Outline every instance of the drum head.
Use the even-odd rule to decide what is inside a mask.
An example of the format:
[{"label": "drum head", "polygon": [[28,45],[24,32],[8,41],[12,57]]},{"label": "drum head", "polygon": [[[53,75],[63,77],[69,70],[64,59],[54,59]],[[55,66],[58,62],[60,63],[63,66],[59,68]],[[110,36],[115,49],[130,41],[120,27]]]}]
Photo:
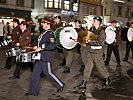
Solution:
[{"label": "drum head", "polygon": [[77,40],[78,35],[76,31],[73,27],[65,27],[62,31],[61,29],[60,36],[60,42],[64,48],[69,49],[71,49],[75,47],[77,43],[78,42],[73,41],[76,40]]}]

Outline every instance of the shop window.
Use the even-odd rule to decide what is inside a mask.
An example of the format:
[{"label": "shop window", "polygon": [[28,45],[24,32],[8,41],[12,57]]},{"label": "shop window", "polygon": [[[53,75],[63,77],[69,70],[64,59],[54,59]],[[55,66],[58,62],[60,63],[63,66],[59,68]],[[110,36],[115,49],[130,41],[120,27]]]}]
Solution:
[{"label": "shop window", "polygon": [[6,3],[8,1],[6,0],[0,0],[0,3]]},{"label": "shop window", "polygon": [[17,0],[16,3],[17,6],[24,6],[24,0]]},{"label": "shop window", "polygon": [[78,11],[78,3],[73,3],[73,11]]},{"label": "shop window", "polygon": [[70,1],[64,0],[64,8],[65,10],[69,10],[70,8]]}]

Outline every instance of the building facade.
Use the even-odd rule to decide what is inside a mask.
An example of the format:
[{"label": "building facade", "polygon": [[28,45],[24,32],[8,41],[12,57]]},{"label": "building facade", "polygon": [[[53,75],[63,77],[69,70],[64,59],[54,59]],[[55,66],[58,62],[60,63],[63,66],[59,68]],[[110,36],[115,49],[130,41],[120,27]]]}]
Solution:
[{"label": "building facade", "polygon": [[8,21],[8,18],[10,21],[10,19],[15,17],[16,18],[24,18],[22,19],[26,18],[27,19],[31,17],[31,0],[0,0],[0,19],[3,20],[4,19]]},{"label": "building facade", "polygon": [[133,0],[105,0],[105,7],[104,11],[105,15],[105,21],[104,23],[106,24],[110,22],[112,20],[117,20],[119,24],[120,25],[124,25],[122,26],[126,25],[127,22],[129,22],[133,21]]},{"label": "building facade", "polygon": [[79,13],[79,5],[80,1],[78,0],[34,0],[34,6],[32,10],[32,13],[31,14],[33,19],[45,18],[43,17],[48,16],[53,17],[59,15],[62,17],[62,20],[69,22],[72,20],[76,19],[79,14],[78,11]]},{"label": "building facade", "polygon": [[80,0],[80,6],[79,10],[80,8],[79,13],[79,19],[83,21],[84,22],[85,21],[87,25],[85,26],[91,27],[94,16],[101,16],[102,17],[103,16],[102,11],[103,13],[102,9],[103,11],[103,6],[101,4],[101,0]]}]

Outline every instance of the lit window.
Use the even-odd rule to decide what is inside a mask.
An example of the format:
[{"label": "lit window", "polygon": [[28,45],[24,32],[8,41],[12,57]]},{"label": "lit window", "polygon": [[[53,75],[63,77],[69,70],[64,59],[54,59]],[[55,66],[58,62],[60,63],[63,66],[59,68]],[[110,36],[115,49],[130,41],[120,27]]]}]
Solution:
[{"label": "lit window", "polygon": [[54,0],[54,8],[61,8],[61,0]]},{"label": "lit window", "polygon": [[54,8],[58,8],[59,4],[59,0],[54,0]]},{"label": "lit window", "polygon": [[70,1],[64,1],[64,8],[65,10],[69,10],[70,5]]},{"label": "lit window", "polygon": [[48,0],[48,7],[51,8],[53,7],[53,0]]},{"label": "lit window", "polygon": [[61,1],[63,0],[59,0],[59,8],[61,8]]},{"label": "lit window", "polygon": [[73,6],[73,11],[78,11],[78,3],[74,3]]},{"label": "lit window", "polygon": [[47,5],[47,3],[48,5],[47,0],[45,0],[44,5],[45,8],[49,7]]}]

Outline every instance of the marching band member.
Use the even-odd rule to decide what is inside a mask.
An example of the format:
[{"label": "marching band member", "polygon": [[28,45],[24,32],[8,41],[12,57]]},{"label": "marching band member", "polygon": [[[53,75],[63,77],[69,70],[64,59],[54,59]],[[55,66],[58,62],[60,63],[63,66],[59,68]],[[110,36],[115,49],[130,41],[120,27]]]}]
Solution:
[{"label": "marching band member", "polygon": [[39,80],[40,82],[40,75],[42,71],[53,83],[58,89],[57,92],[62,92],[63,90],[64,85],[63,84],[51,71],[51,67],[52,59],[54,55],[54,53],[53,55],[56,46],[55,42],[55,38],[54,34],[51,29],[51,26],[53,23],[52,19],[48,18],[44,18],[46,19],[42,22],[43,27],[45,30],[45,32],[40,35],[38,39],[38,46],[35,46],[34,48],[36,52],[40,52],[41,54],[41,60],[36,61],[35,64],[34,70],[33,70],[31,83],[29,88],[29,92],[24,95],[32,95],[36,96],[39,95],[39,91],[40,91],[39,87],[40,83]]},{"label": "marching band member", "polygon": [[128,61],[130,50],[131,47],[132,55],[132,59],[133,57],[133,22],[130,23],[130,28],[128,29],[127,36],[127,40],[128,38],[126,45],[126,50],[125,57],[123,61]]},{"label": "marching band member", "polygon": [[[14,18],[12,22],[13,22],[13,25],[14,27],[12,31],[12,34],[7,34],[7,38],[12,40],[12,43],[10,47],[9,45],[9,49],[13,47],[15,47],[15,45],[19,40],[20,35],[21,31],[19,25],[19,20]],[[12,60],[14,57],[7,57],[5,67],[3,68],[8,69],[12,68],[11,67],[11,64]]]},{"label": "marching band member", "polygon": [[104,86],[108,85],[110,80],[109,79],[109,74],[105,66],[104,65],[103,56],[102,58],[103,52],[103,47],[105,39],[105,34],[104,30],[100,27],[100,25],[102,21],[101,17],[94,17],[93,27],[92,31],[96,36],[96,40],[94,41],[92,41],[88,39],[84,40],[87,42],[85,43],[90,43],[90,45],[86,47],[81,46],[81,55],[83,60],[85,64],[85,68],[83,74],[83,80],[81,84],[76,87],[77,88],[82,89],[80,88],[86,89],[86,85],[87,81],[89,81],[90,76],[95,63],[96,67],[103,77],[104,77],[103,82],[103,86]]},{"label": "marching band member", "polygon": [[[63,27],[63,23],[61,21],[61,17],[60,16],[56,16],[54,19],[55,24],[54,22],[52,29],[54,31],[56,31],[57,28]],[[63,49],[57,47],[57,52],[60,54],[62,62],[58,65],[63,66],[66,64],[66,61]]]},{"label": "marching band member", "polygon": [[[21,28],[22,33],[20,34],[19,41],[17,41],[15,45],[18,47],[20,47],[25,50],[24,46],[30,46],[31,39],[31,35],[29,31],[26,27],[27,26],[27,22],[26,21],[22,21],[20,25],[20,30]],[[25,62],[16,62],[16,68],[14,73],[13,76],[9,77],[9,80],[15,79],[19,79],[20,77],[20,73],[22,66],[26,66],[27,64],[28,68],[29,66],[32,72],[33,68],[33,63],[31,62],[23,63]],[[31,50],[26,49],[26,52],[31,51]]]},{"label": "marching band member", "polygon": [[111,26],[108,26],[105,31],[106,33],[106,42],[108,45],[107,50],[107,54],[105,62],[105,66],[109,66],[109,62],[111,57],[112,50],[113,51],[117,62],[117,67],[118,67],[122,66],[120,65],[120,61],[119,48],[118,50],[120,41],[120,35],[118,30],[116,30],[116,23],[117,23],[114,19],[111,23]]},{"label": "marching band member", "polygon": [[[81,65],[80,71],[83,71],[85,66],[84,65],[82,59],[81,60],[80,46],[81,45],[77,44],[76,47],[72,48],[74,49],[67,50],[68,54],[67,52],[66,63],[65,67],[66,65],[66,67],[64,71],[62,72],[65,73],[70,73],[70,67],[72,63],[74,56],[75,55],[77,54],[78,55],[77,59],[79,63],[79,65]],[[77,32],[77,33],[83,30],[80,28],[81,24],[81,21],[79,20],[75,20],[75,29]]]}]

